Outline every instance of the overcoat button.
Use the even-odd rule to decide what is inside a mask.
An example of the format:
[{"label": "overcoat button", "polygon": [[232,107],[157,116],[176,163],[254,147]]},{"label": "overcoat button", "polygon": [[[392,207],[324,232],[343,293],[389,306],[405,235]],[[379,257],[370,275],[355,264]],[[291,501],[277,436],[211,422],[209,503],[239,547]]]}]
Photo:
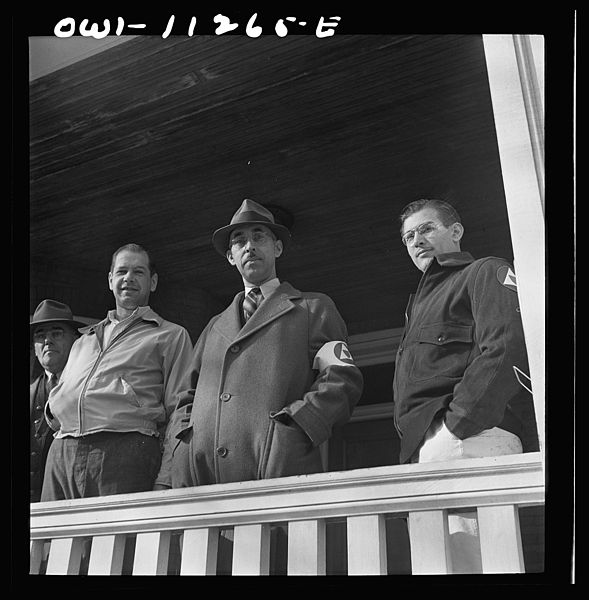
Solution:
[{"label": "overcoat button", "polygon": [[445,338],[445,336],[444,335],[440,335],[437,339],[438,339],[438,342],[443,342]]},{"label": "overcoat button", "polygon": [[228,452],[227,448],[223,447],[218,447],[216,451],[217,451],[217,454],[221,457],[225,457],[228,453]]},{"label": "overcoat button", "polygon": [[229,400],[231,398],[231,394],[229,393],[222,393],[220,397],[221,400],[225,402]]},{"label": "overcoat button", "polygon": [[239,352],[240,348],[239,345],[235,344],[230,347],[230,351],[233,353],[235,353]]}]

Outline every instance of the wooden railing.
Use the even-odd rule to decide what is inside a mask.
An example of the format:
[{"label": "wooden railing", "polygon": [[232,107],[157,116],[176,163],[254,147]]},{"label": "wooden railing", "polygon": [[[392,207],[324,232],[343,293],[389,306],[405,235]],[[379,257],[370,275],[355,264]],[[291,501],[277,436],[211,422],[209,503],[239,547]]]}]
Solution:
[{"label": "wooden railing", "polygon": [[113,496],[32,504],[30,525],[31,543],[30,573],[78,574],[85,558],[88,574],[121,574],[126,537],[135,536],[132,575],[168,574],[171,538],[180,540],[180,575],[216,574],[219,531],[232,531],[232,574],[268,575],[271,524],[288,524],[287,574],[326,575],[326,523],[333,519],[347,521],[347,574],[387,574],[387,546],[384,521],[392,515],[407,519],[412,574],[437,574],[449,572],[447,512],[475,507],[478,514],[483,573],[516,573],[524,571],[518,509],[525,506],[540,505],[544,503],[544,477],[539,453],[435,463],[380,467],[341,472]]}]

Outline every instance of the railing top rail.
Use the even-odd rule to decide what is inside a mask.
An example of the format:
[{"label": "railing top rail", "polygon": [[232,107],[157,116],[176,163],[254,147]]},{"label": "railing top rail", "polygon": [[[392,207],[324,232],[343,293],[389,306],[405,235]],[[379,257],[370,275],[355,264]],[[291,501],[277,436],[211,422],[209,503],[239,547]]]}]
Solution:
[{"label": "railing top rail", "polygon": [[361,514],[403,513],[416,510],[447,509],[504,504],[530,505],[544,503],[544,482],[540,453],[421,464],[399,465],[267,480],[242,482],[142,493],[31,504],[31,539],[188,528],[320,518],[330,518]]}]

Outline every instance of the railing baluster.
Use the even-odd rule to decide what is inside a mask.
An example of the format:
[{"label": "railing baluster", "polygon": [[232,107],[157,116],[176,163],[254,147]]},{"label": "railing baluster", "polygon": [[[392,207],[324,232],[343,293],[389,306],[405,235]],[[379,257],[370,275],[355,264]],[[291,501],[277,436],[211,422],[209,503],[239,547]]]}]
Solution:
[{"label": "railing baluster", "polygon": [[324,520],[306,520],[289,522],[288,533],[288,575],[326,575],[326,529]]},{"label": "railing baluster", "polygon": [[49,555],[46,573],[53,575],[77,575],[79,572],[82,554],[85,544],[85,538],[58,538],[52,540]]},{"label": "railing baluster", "polygon": [[270,525],[266,523],[262,524],[240,525],[234,526],[234,542],[232,572],[233,575],[268,575],[269,571],[270,543]]},{"label": "railing baluster", "polygon": [[524,573],[524,565],[518,513],[516,505],[499,505],[499,506],[478,507],[478,517],[481,547],[481,554],[483,569],[483,573]]},{"label": "railing baluster", "polygon": [[120,535],[108,535],[96,536],[93,538],[88,571],[88,575],[121,575],[122,569],[126,538],[124,534]]},{"label": "railing baluster", "polygon": [[210,528],[194,529],[185,530],[183,534],[181,566],[180,575],[216,575],[218,542],[219,536],[219,528],[215,527]]},{"label": "railing baluster", "polygon": [[40,540],[31,540],[30,545],[30,574],[39,574],[43,558],[43,554],[44,550],[45,540]]},{"label": "railing baluster", "polygon": [[386,535],[384,515],[371,515],[347,517],[348,557],[348,575],[386,575],[387,571],[386,542]]},{"label": "railing baluster", "polygon": [[408,524],[410,540],[412,574],[446,574],[450,572],[450,562],[447,511],[443,510],[410,512]]},{"label": "railing baluster", "polygon": [[156,532],[138,533],[136,538],[135,557],[133,567],[133,575],[165,575],[167,572],[171,534],[170,530],[161,532]]},{"label": "railing baluster", "polygon": [[[238,482],[133,495],[129,494],[56,503],[31,503],[30,540],[30,573],[59,574],[119,572],[120,547],[112,536],[127,536],[124,563],[133,557],[134,565],[123,564],[122,573],[230,573],[232,559],[235,574],[267,574],[274,561],[277,573],[328,572],[331,558],[322,550],[331,540],[329,522],[347,519],[348,551],[350,574],[385,573],[387,553],[397,548],[384,548],[384,530],[393,531],[385,515],[408,515],[413,573],[451,573],[447,515],[478,509],[484,572],[523,572],[517,507],[544,504],[544,478],[540,453],[527,454],[414,465],[398,465],[269,480]],[[169,545],[178,532],[182,532],[183,556],[172,565],[170,559],[180,554],[180,549]],[[289,523],[288,562],[282,554],[284,524]],[[340,571],[346,556],[334,557],[334,569]],[[130,556],[131,541],[136,541],[135,557]],[[535,573],[535,561],[525,566]],[[270,538],[275,527],[282,535]],[[86,542],[93,539],[93,550]]]}]

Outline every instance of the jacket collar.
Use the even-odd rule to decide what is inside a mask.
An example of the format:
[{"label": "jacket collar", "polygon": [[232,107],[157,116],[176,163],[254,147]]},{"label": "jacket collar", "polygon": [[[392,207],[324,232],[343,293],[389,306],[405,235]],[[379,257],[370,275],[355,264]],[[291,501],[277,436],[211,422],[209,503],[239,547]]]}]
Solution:
[{"label": "jacket collar", "polygon": [[[131,320],[134,322],[140,319],[154,322],[159,326],[163,324],[163,319],[149,307],[141,307],[146,310],[140,310],[136,316]],[[98,331],[102,331],[107,324],[110,323],[110,319],[109,314],[101,321],[79,329],[80,334],[94,334]]]},{"label": "jacket collar", "polygon": [[236,343],[247,337],[294,308],[293,299],[302,298],[302,293],[287,282],[282,282],[278,287],[260,306],[242,328],[241,321],[241,306],[244,295],[243,291],[239,292],[234,298],[232,303],[219,317],[214,327],[229,343]]},{"label": "jacket collar", "polygon": [[455,267],[464,266],[471,263],[475,260],[473,256],[468,252],[459,251],[461,252],[453,252],[436,255],[436,259],[437,263],[442,267]]}]

